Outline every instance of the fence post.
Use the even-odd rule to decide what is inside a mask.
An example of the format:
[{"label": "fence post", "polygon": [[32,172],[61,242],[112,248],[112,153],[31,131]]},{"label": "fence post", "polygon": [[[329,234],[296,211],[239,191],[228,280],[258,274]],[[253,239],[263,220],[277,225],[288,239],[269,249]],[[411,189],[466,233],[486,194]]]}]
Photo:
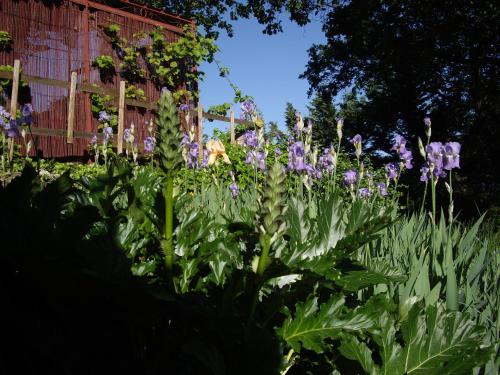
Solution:
[{"label": "fence post", "polygon": [[118,136],[117,143],[117,153],[120,154],[123,152],[123,139],[124,127],[125,93],[125,81],[120,81],[119,101],[118,116],[118,127],[117,138]]},{"label": "fence post", "polygon": [[235,123],[234,112],[232,109],[230,112],[230,140],[231,144],[235,144]]},{"label": "fence post", "polygon": [[77,72],[71,72],[70,90],[69,94],[68,113],[67,136],[67,143],[72,144],[74,139],[73,135],[74,131],[75,111],[76,86],[77,82]]},{"label": "fence post", "polygon": [[200,165],[201,165],[203,158],[203,108],[201,104],[202,103],[198,103],[197,113],[198,121],[198,143],[199,147],[198,152],[198,157]]},{"label": "fence post", "polygon": [[[10,113],[13,118],[17,118],[17,106],[19,86],[20,66],[20,60],[16,59],[14,62],[13,74],[12,83],[11,100],[10,107]],[[14,147],[15,141],[14,143],[14,138],[10,138],[8,146],[9,148],[8,160],[10,161],[13,159]]]}]

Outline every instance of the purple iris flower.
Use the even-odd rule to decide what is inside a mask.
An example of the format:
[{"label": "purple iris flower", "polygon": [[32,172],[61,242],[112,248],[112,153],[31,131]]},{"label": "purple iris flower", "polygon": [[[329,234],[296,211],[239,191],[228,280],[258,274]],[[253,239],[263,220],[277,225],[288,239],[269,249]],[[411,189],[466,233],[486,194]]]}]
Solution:
[{"label": "purple iris flower", "polygon": [[282,154],[282,150],[278,147],[275,148],[275,153],[277,156],[281,156]]},{"label": "purple iris flower", "polygon": [[440,175],[443,168],[443,146],[441,142],[430,142],[425,148],[427,156],[427,161],[432,164],[434,168],[434,172],[436,175]]},{"label": "purple iris flower", "polygon": [[320,156],[318,162],[319,165],[322,170],[327,171],[328,174],[331,174],[334,170],[336,166],[335,163],[335,159],[331,151],[331,148],[326,148],[324,151],[323,155]]},{"label": "purple iris flower", "polygon": [[180,105],[179,110],[182,111],[187,111],[189,109],[189,105],[184,103]]},{"label": "purple iris flower", "polygon": [[395,180],[398,176],[399,168],[398,164],[394,163],[388,163],[385,167],[386,174],[389,179]]},{"label": "purple iris flower", "polygon": [[2,106],[0,106],[0,117],[6,118],[10,118],[11,116],[9,112],[5,110],[6,109]]},{"label": "purple iris flower", "polygon": [[246,159],[246,163],[249,164],[253,165],[258,168],[262,170],[266,170],[265,159],[265,153],[262,151],[248,151]]},{"label": "purple iris flower", "polygon": [[357,182],[357,174],[356,170],[349,170],[344,173],[344,177],[343,182],[345,186],[353,187]]},{"label": "purple iris flower", "polygon": [[7,137],[9,138],[13,138],[19,136],[19,131],[18,124],[17,120],[13,119],[10,119],[10,121],[4,123],[4,129]]},{"label": "purple iris flower", "polygon": [[371,196],[372,195],[371,191],[367,188],[360,188],[358,191],[358,196],[362,198],[367,198]]},{"label": "purple iris flower", "polygon": [[361,144],[362,140],[362,139],[361,135],[357,134],[351,139],[351,143],[356,146],[357,144]]},{"label": "purple iris flower", "polygon": [[32,115],[33,109],[31,104],[29,103],[25,104],[24,104],[21,111],[22,119],[21,117],[21,122],[28,125],[32,123]]},{"label": "purple iris flower", "polygon": [[123,138],[125,141],[126,142],[130,142],[131,140],[131,130],[132,129],[128,128],[124,130],[124,133]]},{"label": "purple iris flower", "polygon": [[96,145],[97,143],[97,136],[95,133],[91,140],[91,143],[92,145]]},{"label": "purple iris flower", "polygon": [[362,139],[361,135],[357,134],[351,139],[351,143],[354,145],[355,149],[355,153],[358,159],[359,159],[360,156],[362,152]]},{"label": "purple iris flower", "polygon": [[146,153],[150,153],[153,152],[154,146],[154,141],[153,137],[149,136],[144,139],[144,150]]},{"label": "purple iris flower", "polygon": [[429,128],[431,125],[431,118],[428,116],[427,115],[424,119],[424,123],[427,128]]},{"label": "purple iris flower", "polygon": [[305,153],[303,142],[299,141],[297,142],[296,142],[291,145],[291,149],[294,155],[296,156],[303,157]]},{"label": "purple iris flower", "polygon": [[381,182],[377,184],[378,193],[383,197],[387,196],[388,195],[387,188],[386,184],[383,182]]},{"label": "purple iris flower", "polygon": [[412,169],[413,167],[412,163],[411,163],[413,158],[412,153],[411,151],[407,150],[403,151],[405,152],[400,153],[400,157],[406,169]]},{"label": "purple iris flower", "polygon": [[235,198],[238,196],[239,192],[239,188],[235,182],[234,182],[229,186],[231,193],[232,197]]},{"label": "purple iris flower", "polygon": [[188,148],[187,161],[187,166],[189,169],[193,169],[198,167],[198,149],[199,147],[198,142],[191,142],[193,143],[189,143],[185,146]]},{"label": "purple iris flower", "polygon": [[111,127],[109,126],[105,127],[104,127],[103,131],[104,137],[104,142],[107,142],[112,136],[113,135],[113,131]]},{"label": "purple iris flower", "polygon": [[104,111],[100,111],[98,120],[100,123],[106,122],[109,122],[111,118],[111,115],[110,115]]},{"label": "purple iris flower", "polygon": [[307,165],[304,161],[305,152],[303,143],[300,141],[292,143],[289,147],[288,160],[288,170],[294,170],[299,173],[307,170]]},{"label": "purple iris flower", "polygon": [[201,167],[203,168],[207,168],[208,166],[208,157],[209,155],[208,150],[204,149],[203,152],[203,157]]},{"label": "purple iris flower", "polygon": [[448,142],[443,146],[444,154],[444,169],[449,170],[456,168],[460,168],[460,153],[461,145],[457,142]]},{"label": "purple iris flower", "polygon": [[420,170],[421,174],[420,181],[424,182],[428,182],[428,181],[430,177],[430,170],[427,164],[423,166],[422,166]]},{"label": "purple iris flower", "polygon": [[395,142],[392,147],[391,150],[395,150],[398,154],[401,154],[405,152],[406,150],[405,145],[406,147],[406,139],[402,136],[400,135],[396,135],[395,138]]},{"label": "purple iris flower", "polygon": [[244,133],[244,145],[252,149],[257,147],[258,145],[258,138],[257,133],[255,130],[251,130]]},{"label": "purple iris flower", "polygon": [[188,144],[189,140],[189,135],[187,133],[183,133],[182,138],[180,144],[182,146],[186,146],[184,145]]}]

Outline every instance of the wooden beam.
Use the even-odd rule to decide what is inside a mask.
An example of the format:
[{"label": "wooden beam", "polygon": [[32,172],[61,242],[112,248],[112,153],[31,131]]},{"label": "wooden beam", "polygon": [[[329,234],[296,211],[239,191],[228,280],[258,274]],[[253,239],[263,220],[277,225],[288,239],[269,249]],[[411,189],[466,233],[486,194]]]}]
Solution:
[{"label": "wooden beam", "polygon": [[230,140],[231,144],[235,144],[235,125],[234,120],[235,120],[234,116],[234,112],[232,109],[230,112]]},{"label": "wooden beam", "polygon": [[[73,3],[90,7],[90,8],[100,10],[127,18],[147,24],[160,27],[180,34],[184,34],[182,28],[175,26],[162,22],[150,19],[128,12],[102,4],[91,1],[85,0],[69,0]],[[186,25],[190,22],[186,20]]]},{"label": "wooden beam", "polygon": [[126,81],[120,81],[119,97],[118,116],[117,149],[117,153],[120,154],[123,152],[123,142],[124,126],[125,118],[124,120],[125,112],[125,87]]},{"label": "wooden beam", "polygon": [[72,71],[71,76],[71,80],[69,96],[68,109],[68,113],[67,136],[67,143],[72,145],[73,141],[74,126],[75,118],[75,103],[76,95],[77,73]]},{"label": "wooden beam", "polygon": [[198,155],[199,163],[201,166],[201,164],[203,160],[203,108],[201,104],[202,103],[198,103],[197,113],[198,121]]},{"label": "wooden beam", "polygon": [[17,110],[17,104],[19,87],[20,65],[20,60],[16,59],[14,62],[13,73],[9,74],[12,78],[12,89],[11,93],[10,114],[15,118],[16,118]]},{"label": "wooden beam", "polygon": [[[20,60],[16,59],[14,62],[14,66],[12,76],[12,89],[11,93],[10,112],[11,115],[14,119],[17,118],[17,106],[19,87],[20,64]],[[14,145],[15,143],[13,138],[10,138],[8,142],[9,149],[8,158],[9,162],[13,159],[14,149]]]}]

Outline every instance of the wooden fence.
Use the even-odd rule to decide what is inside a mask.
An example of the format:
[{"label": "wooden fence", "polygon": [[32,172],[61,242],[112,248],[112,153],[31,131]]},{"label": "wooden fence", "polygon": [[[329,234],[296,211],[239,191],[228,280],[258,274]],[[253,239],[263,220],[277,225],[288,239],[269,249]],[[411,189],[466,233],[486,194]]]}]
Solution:
[{"label": "wooden fence", "polygon": [[[68,94],[67,125],[66,129],[57,129],[38,126],[31,126],[31,133],[34,135],[60,137],[66,137],[66,144],[72,144],[75,138],[90,140],[97,134],[91,132],[74,130],[74,125],[77,114],[75,110],[76,106],[76,93],[95,93],[101,95],[109,95],[118,107],[118,124],[116,144],[118,153],[123,153],[123,137],[126,112],[124,110],[125,106],[137,107],[156,112],[157,106],[156,102],[131,99],[125,98],[125,81],[121,81],[118,92],[108,88],[104,88],[95,84],[83,83],[77,83],[76,76],[76,72],[72,72],[70,81],[66,81],[21,74],[21,64],[19,60],[15,60],[13,72],[4,72],[0,71],[0,78],[12,79],[12,87],[10,99],[10,111],[13,116],[16,115],[20,82],[37,83],[55,87],[64,88],[68,90]],[[235,143],[235,124],[242,124],[246,126],[253,126],[253,123],[239,119],[235,119],[233,111],[230,111],[230,117],[216,115],[205,112],[199,103],[198,107],[187,112],[188,122],[196,125],[197,129],[197,138],[202,140],[203,130],[203,123],[204,119],[226,122],[230,124],[230,137],[231,143]],[[200,152],[202,152],[202,145],[200,141]],[[98,134],[98,137],[103,136]]]}]

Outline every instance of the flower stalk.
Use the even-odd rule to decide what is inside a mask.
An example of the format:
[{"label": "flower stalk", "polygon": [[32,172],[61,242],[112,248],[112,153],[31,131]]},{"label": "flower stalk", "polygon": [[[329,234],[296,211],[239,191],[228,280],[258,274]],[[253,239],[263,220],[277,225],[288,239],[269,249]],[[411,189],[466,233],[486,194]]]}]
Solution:
[{"label": "flower stalk", "polygon": [[159,101],[159,108],[157,121],[156,144],[155,150],[158,156],[160,169],[166,174],[164,190],[165,208],[165,224],[162,245],[165,258],[165,264],[170,282],[175,285],[173,278],[174,256],[173,231],[173,208],[174,202],[173,189],[174,179],[176,174],[181,167],[183,160],[180,148],[182,137],[180,130],[178,117],[174,100],[172,95],[168,90],[163,89]]}]

